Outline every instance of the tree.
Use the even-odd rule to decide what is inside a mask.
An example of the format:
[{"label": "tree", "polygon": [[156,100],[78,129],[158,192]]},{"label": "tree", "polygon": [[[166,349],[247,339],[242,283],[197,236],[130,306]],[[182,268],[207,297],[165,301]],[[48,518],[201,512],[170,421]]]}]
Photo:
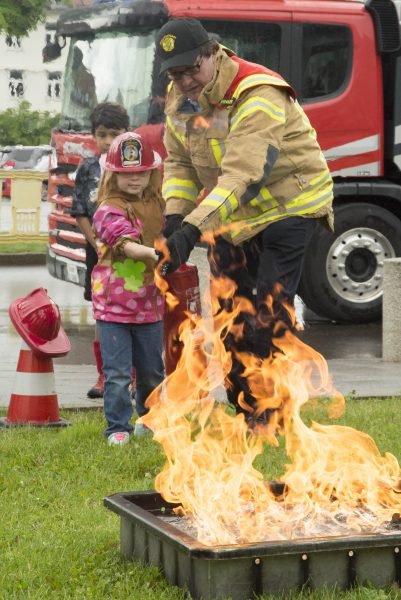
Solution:
[{"label": "tree", "polygon": [[22,100],[17,109],[8,109],[0,114],[0,146],[23,144],[21,145],[32,145],[49,144],[51,133],[52,128],[58,124],[59,118],[59,114],[53,114],[47,111],[42,112],[38,111],[32,111],[30,103]]},{"label": "tree", "polygon": [[[0,33],[3,32],[11,36],[22,37],[35,28],[38,22],[44,20],[46,12],[50,4],[49,0],[0,0]],[[69,4],[69,0],[53,0],[57,3]]]}]

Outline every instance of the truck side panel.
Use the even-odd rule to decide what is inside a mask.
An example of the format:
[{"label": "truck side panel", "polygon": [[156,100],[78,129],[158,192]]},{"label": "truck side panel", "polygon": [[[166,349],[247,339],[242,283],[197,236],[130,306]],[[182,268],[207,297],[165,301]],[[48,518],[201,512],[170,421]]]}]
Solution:
[{"label": "truck side panel", "polygon": [[[346,176],[369,177],[383,175],[383,97],[381,63],[372,40],[376,39],[372,21],[367,13],[359,15],[355,15],[346,23],[341,15],[333,15],[330,20],[331,24],[337,24],[349,27],[352,35],[352,56],[351,67],[345,87],[332,97],[327,97],[322,101],[317,100],[305,103],[304,108],[318,134],[318,138],[327,160],[333,176]],[[309,18],[302,14],[303,22],[312,23],[317,19],[313,14]]]}]

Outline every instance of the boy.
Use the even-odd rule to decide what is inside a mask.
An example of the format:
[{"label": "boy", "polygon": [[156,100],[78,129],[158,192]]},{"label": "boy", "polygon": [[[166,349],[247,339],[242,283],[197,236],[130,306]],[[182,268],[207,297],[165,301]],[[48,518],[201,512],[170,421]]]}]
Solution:
[{"label": "boy", "polygon": [[[106,102],[97,105],[93,110],[90,117],[92,134],[99,150],[99,155],[81,161],[76,174],[75,184],[71,214],[75,217],[79,228],[86,239],[86,274],[84,296],[86,300],[91,301],[91,276],[93,268],[98,260],[96,243],[92,226],[93,216],[97,207],[96,202],[97,189],[103,169],[101,163],[115,137],[127,131],[129,126],[129,118],[125,108],[116,103]],[[98,339],[97,329],[95,329],[95,338],[93,344],[93,348],[98,374],[98,379],[94,386],[90,388],[87,394],[89,398],[99,398],[103,396],[104,379],[100,346]]]}]

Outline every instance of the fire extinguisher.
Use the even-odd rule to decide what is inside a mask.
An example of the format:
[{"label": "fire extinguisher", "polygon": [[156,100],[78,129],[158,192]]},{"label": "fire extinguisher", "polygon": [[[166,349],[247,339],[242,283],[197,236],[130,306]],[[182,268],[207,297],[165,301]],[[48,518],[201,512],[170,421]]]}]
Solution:
[{"label": "fire extinguisher", "polygon": [[189,312],[195,315],[201,316],[201,304],[198,269],[194,264],[187,263],[166,277],[171,292],[178,300],[177,304],[172,310],[167,310],[164,319],[164,335],[165,367],[167,375],[171,374],[175,369],[182,352],[182,343],[178,338],[178,332],[180,324],[187,318],[187,313]]}]

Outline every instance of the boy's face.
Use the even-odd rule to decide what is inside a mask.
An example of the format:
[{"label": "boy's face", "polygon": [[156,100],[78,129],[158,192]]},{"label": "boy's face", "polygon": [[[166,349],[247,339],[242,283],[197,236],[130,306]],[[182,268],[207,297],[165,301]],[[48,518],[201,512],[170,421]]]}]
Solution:
[{"label": "boy's face", "polygon": [[151,170],[148,170],[140,172],[130,172],[126,173],[116,172],[117,181],[117,185],[120,190],[129,194],[136,195],[142,197],[143,192],[149,184],[151,175]]},{"label": "boy's face", "polygon": [[123,133],[125,133],[126,129],[108,128],[102,125],[100,125],[95,129],[94,138],[101,154],[107,152],[114,138]]}]

